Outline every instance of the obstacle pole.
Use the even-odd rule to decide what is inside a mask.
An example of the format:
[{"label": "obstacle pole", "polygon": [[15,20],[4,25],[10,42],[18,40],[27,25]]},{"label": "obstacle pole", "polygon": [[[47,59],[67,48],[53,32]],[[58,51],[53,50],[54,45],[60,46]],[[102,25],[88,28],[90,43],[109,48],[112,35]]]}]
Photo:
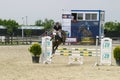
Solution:
[{"label": "obstacle pole", "polygon": [[96,61],[94,66],[98,66],[99,65],[98,62],[98,38],[100,37],[96,36]]}]

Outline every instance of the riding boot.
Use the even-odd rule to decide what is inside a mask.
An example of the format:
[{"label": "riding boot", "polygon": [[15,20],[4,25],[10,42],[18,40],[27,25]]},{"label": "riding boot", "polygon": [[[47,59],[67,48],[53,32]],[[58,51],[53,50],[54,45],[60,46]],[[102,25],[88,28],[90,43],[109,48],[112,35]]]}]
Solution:
[{"label": "riding boot", "polygon": [[61,38],[62,43],[63,42],[63,38]]}]

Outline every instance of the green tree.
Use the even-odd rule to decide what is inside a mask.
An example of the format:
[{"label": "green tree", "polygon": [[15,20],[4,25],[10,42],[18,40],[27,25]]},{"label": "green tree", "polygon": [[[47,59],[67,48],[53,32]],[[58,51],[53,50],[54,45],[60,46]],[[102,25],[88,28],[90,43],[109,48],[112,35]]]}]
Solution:
[{"label": "green tree", "polygon": [[44,21],[43,25],[45,29],[49,29],[53,27],[54,23],[54,20],[51,19],[49,20],[46,18]]},{"label": "green tree", "polygon": [[105,34],[106,36],[115,37],[119,36],[120,32],[120,23],[118,22],[106,22],[104,26],[105,28]]},{"label": "green tree", "polygon": [[37,20],[35,23],[36,26],[43,26],[43,21],[41,20]]},{"label": "green tree", "polygon": [[0,19],[0,25],[3,25],[3,21],[4,20]]},{"label": "green tree", "polygon": [[31,36],[32,32],[32,30],[26,29],[25,32],[26,36]]},{"label": "green tree", "polygon": [[44,21],[40,20],[37,20],[35,23],[36,26],[43,26],[46,30],[52,28],[52,27],[54,24],[54,20],[50,19],[47,19],[47,17]]},{"label": "green tree", "polygon": [[118,23],[120,22],[116,23],[115,31],[119,32],[120,34],[120,23]]},{"label": "green tree", "polygon": [[8,42],[9,44],[9,36],[11,36],[11,43],[12,43],[14,32],[19,26],[19,24],[14,20],[10,20],[12,19],[6,20],[7,19],[4,20],[0,19],[0,25],[1,25],[5,26],[7,30]]},{"label": "green tree", "polygon": [[30,37],[30,42],[31,40],[31,38],[32,30],[28,29],[25,30],[26,40],[26,44],[28,44],[28,37]]},{"label": "green tree", "polygon": [[2,21],[5,23],[3,24],[7,29],[8,36],[9,35],[13,35],[15,30],[19,27],[19,24],[14,20],[12,20],[8,19],[10,20],[6,20]]},{"label": "green tree", "polygon": [[105,28],[105,30],[110,31],[114,31],[115,29],[114,25],[115,27],[115,23],[113,22],[106,22],[104,26]]}]

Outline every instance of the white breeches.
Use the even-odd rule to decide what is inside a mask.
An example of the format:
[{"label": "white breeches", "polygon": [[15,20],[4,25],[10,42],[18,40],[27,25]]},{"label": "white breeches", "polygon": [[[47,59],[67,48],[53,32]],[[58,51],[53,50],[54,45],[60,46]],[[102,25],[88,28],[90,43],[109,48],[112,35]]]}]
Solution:
[{"label": "white breeches", "polygon": [[53,35],[56,35],[58,33],[59,36],[62,37],[61,34],[61,32],[59,31],[54,30],[53,33]]}]

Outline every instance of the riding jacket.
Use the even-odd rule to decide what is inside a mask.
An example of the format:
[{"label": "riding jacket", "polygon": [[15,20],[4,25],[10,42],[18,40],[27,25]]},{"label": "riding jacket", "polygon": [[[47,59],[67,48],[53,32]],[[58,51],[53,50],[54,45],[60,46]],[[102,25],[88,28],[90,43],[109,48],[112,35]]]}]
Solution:
[{"label": "riding jacket", "polygon": [[57,32],[58,31],[63,28],[59,25],[58,27],[56,26],[54,26],[54,28]]}]

